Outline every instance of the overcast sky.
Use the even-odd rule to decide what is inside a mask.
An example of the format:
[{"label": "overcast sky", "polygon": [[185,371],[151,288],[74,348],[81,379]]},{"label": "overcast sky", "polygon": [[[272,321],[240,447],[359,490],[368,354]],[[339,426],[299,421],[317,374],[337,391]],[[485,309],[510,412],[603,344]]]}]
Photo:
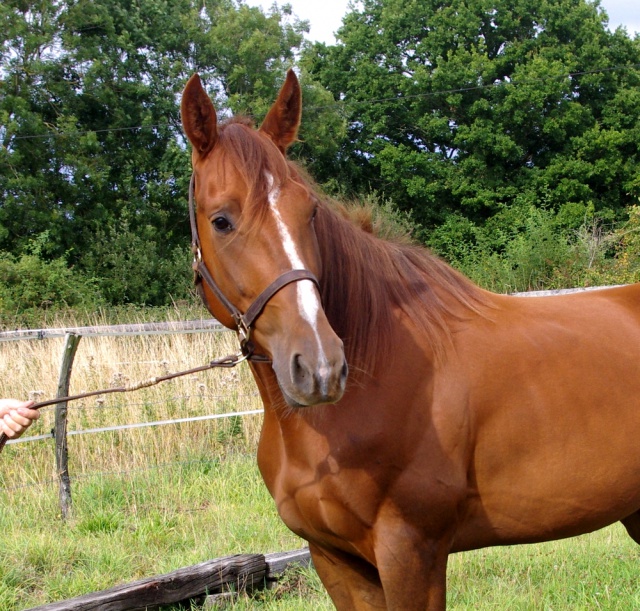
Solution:
[{"label": "overcast sky", "polygon": [[[287,0],[292,6],[294,14],[302,19],[309,20],[311,28],[308,37],[312,40],[318,40],[331,44],[335,44],[334,32],[341,26],[342,18],[347,11],[348,0]],[[632,36],[636,33],[640,33],[640,0],[601,0],[601,5],[609,16],[609,26],[613,31],[618,25],[626,26],[628,33]],[[245,0],[248,5],[255,6],[261,6],[267,11],[269,7],[273,5],[273,0]],[[277,0],[278,5],[285,4],[286,0],[281,1]]]}]

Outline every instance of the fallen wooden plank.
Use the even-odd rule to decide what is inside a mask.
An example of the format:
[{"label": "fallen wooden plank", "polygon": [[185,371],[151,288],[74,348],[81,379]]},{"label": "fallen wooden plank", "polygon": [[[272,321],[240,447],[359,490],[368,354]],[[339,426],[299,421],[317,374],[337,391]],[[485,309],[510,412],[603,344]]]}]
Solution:
[{"label": "fallen wooden plank", "polygon": [[267,566],[264,554],[246,554],[225,557],[205,562],[168,573],[71,599],[32,608],[31,611],[137,611],[198,597],[232,587],[239,590],[262,585],[266,576]]},{"label": "fallen wooden plank", "polygon": [[307,568],[311,563],[310,553],[308,548],[304,548],[297,550],[282,552],[271,553],[265,555],[265,559],[267,567],[266,578],[271,580],[276,579],[287,569],[293,565],[297,565]]}]

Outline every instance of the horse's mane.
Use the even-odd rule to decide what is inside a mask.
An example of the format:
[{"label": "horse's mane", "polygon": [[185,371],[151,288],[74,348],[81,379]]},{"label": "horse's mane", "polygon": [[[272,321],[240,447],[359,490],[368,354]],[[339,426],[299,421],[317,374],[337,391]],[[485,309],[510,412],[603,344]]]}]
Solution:
[{"label": "horse's mane", "polygon": [[[321,280],[321,295],[325,312],[334,330],[344,342],[347,360],[354,371],[374,375],[384,356],[389,353],[395,310],[402,309],[425,336],[436,359],[440,357],[450,339],[450,321],[462,312],[478,311],[485,301],[484,293],[475,285],[425,248],[411,243],[404,239],[383,239],[379,236],[369,211],[360,206],[345,207],[320,196],[321,204],[316,219],[316,232],[324,269]],[[303,169],[284,158],[266,136],[259,135],[246,119],[234,118],[222,126],[220,134],[226,156],[243,175],[252,192],[250,209],[246,211],[255,228],[266,214],[267,191],[265,171],[278,183],[291,178],[312,192],[318,190]]]},{"label": "horse's mane", "polygon": [[316,232],[325,272],[320,283],[325,312],[334,330],[344,340],[348,363],[373,376],[383,357],[388,355],[395,310],[401,309],[426,337],[435,359],[439,359],[451,337],[450,324],[452,319],[460,318],[461,312],[470,313],[481,309],[486,300],[483,291],[425,248],[411,243],[403,236],[392,240],[378,237],[368,211],[360,207],[354,211],[327,203],[317,215]]}]

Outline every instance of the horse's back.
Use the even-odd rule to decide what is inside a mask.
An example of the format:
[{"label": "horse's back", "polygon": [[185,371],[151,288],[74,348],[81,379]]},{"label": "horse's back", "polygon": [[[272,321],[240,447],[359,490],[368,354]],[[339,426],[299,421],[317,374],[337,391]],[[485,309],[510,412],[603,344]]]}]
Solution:
[{"label": "horse's back", "polygon": [[493,544],[545,540],[587,532],[614,522],[640,509],[640,284],[580,294],[535,298],[495,297],[493,310],[482,320],[475,320],[456,336],[457,362],[468,389],[473,445],[471,454],[468,516],[456,542],[461,549]]}]

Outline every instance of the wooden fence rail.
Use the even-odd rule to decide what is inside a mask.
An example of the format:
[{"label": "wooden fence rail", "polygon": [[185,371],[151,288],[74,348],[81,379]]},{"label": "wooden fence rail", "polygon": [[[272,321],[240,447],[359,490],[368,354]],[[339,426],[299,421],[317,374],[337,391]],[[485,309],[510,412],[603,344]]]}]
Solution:
[{"label": "wooden fence rail", "polygon": [[57,328],[43,329],[33,329],[13,330],[0,332],[0,342],[5,341],[28,340],[56,338],[64,337],[68,334],[73,334],[85,337],[94,336],[104,337],[109,336],[148,335],[174,333],[193,333],[207,331],[223,331],[228,330],[215,319],[205,319],[203,320],[178,321],[159,323],[145,323]]},{"label": "wooden fence rail", "polygon": [[131,583],[61,601],[32,608],[27,611],[134,611],[153,608],[163,605],[189,602],[194,599],[204,602],[205,606],[214,607],[218,601],[243,591],[248,592],[270,586],[291,566],[309,566],[311,561],[308,548],[288,552],[267,554],[245,554],[229,556],[208,561],[158,576],[150,577]]}]

